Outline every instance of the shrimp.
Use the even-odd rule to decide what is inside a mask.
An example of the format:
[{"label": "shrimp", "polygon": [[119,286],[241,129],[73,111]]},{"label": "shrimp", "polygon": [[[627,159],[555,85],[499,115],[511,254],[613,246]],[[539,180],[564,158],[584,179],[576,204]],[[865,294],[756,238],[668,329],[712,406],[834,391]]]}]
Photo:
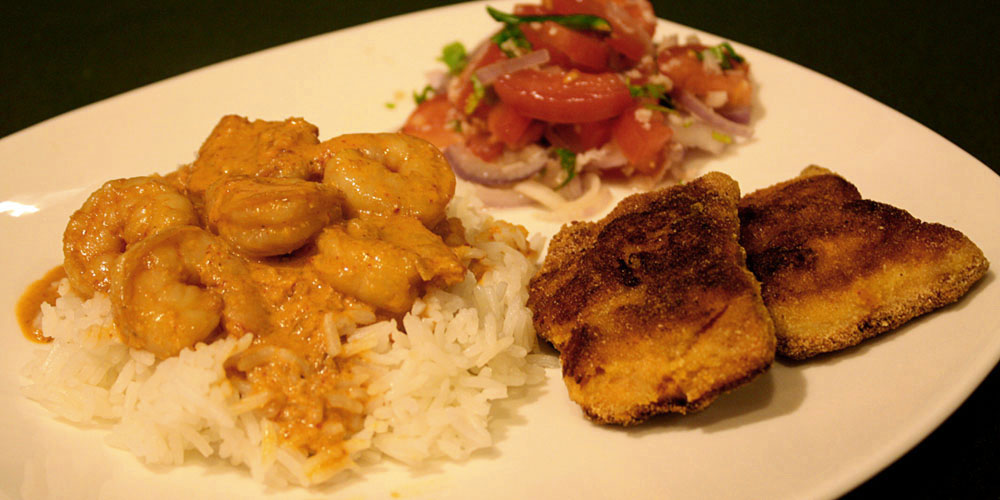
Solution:
[{"label": "shrimp", "polygon": [[178,179],[192,198],[199,202],[207,189],[222,177],[230,175],[244,175],[258,177],[277,177],[319,180],[323,173],[312,165],[313,148],[319,143],[317,127],[300,118],[291,118],[281,121],[249,120],[241,116],[229,115],[222,118],[202,145],[194,163],[181,168],[177,175]]},{"label": "shrimp", "polygon": [[110,299],[112,303],[114,319],[123,342],[131,347],[147,350],[162,359],[176,355],[182,350],[222,335],[239,336],[249,333],[264,335],[270,330],[268,313],[263,300],[250,276],[245,263],[219,238],[196,226],[180,226],[167,229],[141,241],[124,252],[112,274]]},{"label": "shrimp", "polygon": [[70,283],[77,292],[86,297],[92,296],[95,292],[108,293],[110,289],[110,273],[122,252],[130,246],[151,235],[170,227],[198,223],[198,217],[190,202],[176,189],[153,177],[136,177],[109,181],[89,196],[83,206],[71,216],[63,236],[64,266]]},{"label": "shrimp", "polygon": [[456,180],[448,162],[437,148],[425,140],[403,134],[381,133],[377,134],[346,134],[321,143],[315,160],[324,166],[323,183],[337,187],[345,196],[345,214],[352,217],[362,214],[390,215],[395,214],[409,215],[417,218],[429,228],[444,219],[446,206],[454,194]]},{"label": "shrimp", "polygon": [[207,191],[205,197],[207,226],[241,252],[251,256],[260,257],[288,254],[304,245],[326,226],[341,219],[340,195],[335,189],[319,183],[290,178],[274,178],[235,176],[226,176],[214,183]]},{"label": "shrimp", "polygon": [[446,286],[459,282],[464,278],[465,270],[459,259],[440,237],[429,230],[416,218],[401,215],[377,216],[364,214],[344,224],[327,227],[317,239],[318,252],[313,258],[313,263],[334,289],[392,313],[400,314],[408,311],[422,290],[422,286],[428,283],[438,286]]}]

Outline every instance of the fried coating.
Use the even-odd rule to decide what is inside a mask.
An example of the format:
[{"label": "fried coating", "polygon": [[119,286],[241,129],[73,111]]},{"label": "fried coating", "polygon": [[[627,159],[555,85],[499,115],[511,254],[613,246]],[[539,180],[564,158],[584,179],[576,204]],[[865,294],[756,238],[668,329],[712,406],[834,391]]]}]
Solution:
[{"label": "fried coating", "polygon": [[710,173],[691,183],[626,198],[607,217],[596,223],[574,223],[563,228],[552,240],[543,268],[529,284],[529,301],[537,332],[561,351],[563,377],[572,400],[578,403],[589,418],[602,423],[634,424],[658,413],[701,410],[723,393],[741,385],[767,370],[774,359],[775,341],[773,325],[760,297],[759,285],[745,266],[745,255],[737,240],[739,231],[737,212],[739,185],[723,173]]},{"label": "fried coating", "polygon": [[958,300],[986,273],[989,264],[981,250],[962,233],[942,225],[921,222],[902,209],[862,198],[855,185],[826,169],[810,165],[797,178],[748,194],[740,201],[741,242],[747,253],[748,267],[761,282],[763,298],[775,322],[779,354],[798,360],[852,346],[899,326],[913,318]]}]

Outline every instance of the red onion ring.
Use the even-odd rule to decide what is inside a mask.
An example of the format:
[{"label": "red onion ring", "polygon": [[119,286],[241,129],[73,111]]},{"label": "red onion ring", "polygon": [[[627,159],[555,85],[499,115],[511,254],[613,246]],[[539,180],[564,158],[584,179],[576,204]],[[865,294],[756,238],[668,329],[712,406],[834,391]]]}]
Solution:
[{"label": "red onion ring", "polygon": [[486,207],[503,208],[525,206],[535,204],[534,200],[510,188],[494,188],[481,185],[476,185],[475,190],[476,194]]},{"label": "red onion ring", "polygon": [[750,120],[752,110],[750,106],[742,106],[744,107],[733,108],[717,112],[724,117],[734,122],[742,124],[748,124]]},{"label": "red onion ring", "polygon": [[577,175],[559,190],[561,195],[566,199],[571,201],[577,199],[584,194],[584,189],[581,175]]},{"label": "red onion ring", "polygon": [[677,103],[705,122],[705,123],[721,132],[734,136],[746,138],[752,137],[753,133],[753,128],[728,119],[717,113],[696,97],[690,93],[684,90],[680,90],[674,94],[677,99]]},{"label": "red onion ring", "polygon": [[447,147],[444,151],[444,155],[451,166],[457,177],[473,183],[489,186],[496,186],[509,184],[529,178],[541,171],[547,160],[547,155],[543,153],[529,156],[504,164],[490,163],[483,160],[470,151],[463,145],[456,144]]},{"label": "red onion ring", "polygon": [[612,169],[627,166],[628,160],[614,142],[609,142],[597,150],[591,150],[577,155],[577,165],[583,171]]},{"label": "red onion ring", "polygon": [[474,74],[479,81],[484,85],[489,85],[502,75],[513,73],[520,70],[542,65],[550,60],[550,56],[547,49],[540,49],[518,57],[507,59],[505,58],[476,70]]}]

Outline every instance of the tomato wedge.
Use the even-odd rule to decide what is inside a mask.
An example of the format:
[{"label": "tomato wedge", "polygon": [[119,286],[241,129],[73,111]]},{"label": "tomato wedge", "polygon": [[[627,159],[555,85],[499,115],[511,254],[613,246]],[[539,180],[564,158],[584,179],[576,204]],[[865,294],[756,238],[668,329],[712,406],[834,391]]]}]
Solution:
[{"label": "tomato wedge", "polygon": [[484,132],[468,136],[465,140],[465,146],[475,155],[487,162],[492,162],[496,160],[503,154],[504,148],[504,144],[496,141],[489,134]]},{"label": "tomato wedge", "polygon": [[652,36],[655,29],[655,18],[652,7],[647,0],[546,0],[544,5],[549,6],[554,13],[562,15],[583,14],[598,16],[608,21],[612,28],[611,35],[606,39],[610,47],[634,62],[638,61],[644,56],[653,52]]},{"label": "tomato wedge", "polygon": [[548,49],[552,63],[568,69],[576,68],[587,72],[598,73],[609,71],[608,63],[610,52],[609,46],[593,35],[571,29],[552,21],[546,21],[541,23],[528,23],[521,25],[522,32],[534,49]]},{"label": "tomato wedge", "polygon": [[519,114],[508,104],[501,102],[491,108],[487,118],[487,129],[492,137],[500,141],[510,150],[519,150],[539,139],[544,131],[544,124]]},{"label": "tomato wedge", "polygon": [[615,122],[612,128],[612,137],[632,166],[642,173],[653,173],[658,166],[660,153],[672,136],[674,131],[666,124],[666,117],[662,112],[643,108],[643,104],[637,104],[624,112]]},{"label": "tomato wedge", "polygon": [[601,147],[610,140],[612,126],[615,119],[608,119],[594,122],[569,124],[558,124],[550,125],[545,133],[546,139],[555,147],[564,148],[577,153]]},{"label": "tomato wedge", "polygon": [[731,109],[751,106],[752,86],[749,79],[749,64],[732,61],[733,69],[715,73],[707,73],[703,63],[695,54],[706,49],[703,45],[673,46],[660,52],[656,60],[661,72],[670,78],[676,89],[683,89],[703,99],[709,91],[726,91],[728,100],[722,109]]},{"label": "tomato wedge", "polygon": [[513,14],[519,16],[536,16],[549,15],[553,12],[542,5],[530,4],[515,4],[513,10]]},{"label": "tomato wedge", "polygon": [[656,18],[652,4],[647,0],[611,0],[615,3],[621,5],[632,18],[637,21],[647,34],[651,37],[655,34],[656,24]]},{"label": "tomato wedge", "polygon": [[562,70],[555,67],[544,70],[528,69],[501,76],[494,83],[494,89],[501,100],[523,116],[554,123],[577,123],[598,121],[616,116],[632,104],[633,100],[625,83],[617,74],[609,73],[593,74]]},{"label": "tomato wedge", "polygon": [[403,133],[424,139],[441,149],[453,144],[464,142],[464,137],[449,125],[451,105],[446,96],[441,94],[426,100],[417,106],[401,129]]}]

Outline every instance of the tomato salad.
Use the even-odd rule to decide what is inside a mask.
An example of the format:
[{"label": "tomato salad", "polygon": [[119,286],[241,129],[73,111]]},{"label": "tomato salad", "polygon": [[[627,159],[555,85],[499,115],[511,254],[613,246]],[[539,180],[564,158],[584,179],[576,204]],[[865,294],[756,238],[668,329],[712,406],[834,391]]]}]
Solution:
[{"label": "tomato salad", "polygon": [[656,19],[648,0],[543,0],[540,5],[517,4],[509,14],[487,6],[488,14],[503,25],[501,29],[469,53],[458,41],[445,47],[441,57],[449,72],[413,96],[418,104],[401,131],[426,139],[444,151],[457,176],[477,185],[479,195],[489,205],[506,206],[535,203],[571,218],[600,209],[610,198],[600,179],[642,180],[650,186],[681,177],[683,155],[692,148],[718,154],[729,144],[752,136],[749,124],[753,88],[749,78],[749,64],[727,43],[707,47],[691,36],[681,44],[676,35],[654,42]]}]

